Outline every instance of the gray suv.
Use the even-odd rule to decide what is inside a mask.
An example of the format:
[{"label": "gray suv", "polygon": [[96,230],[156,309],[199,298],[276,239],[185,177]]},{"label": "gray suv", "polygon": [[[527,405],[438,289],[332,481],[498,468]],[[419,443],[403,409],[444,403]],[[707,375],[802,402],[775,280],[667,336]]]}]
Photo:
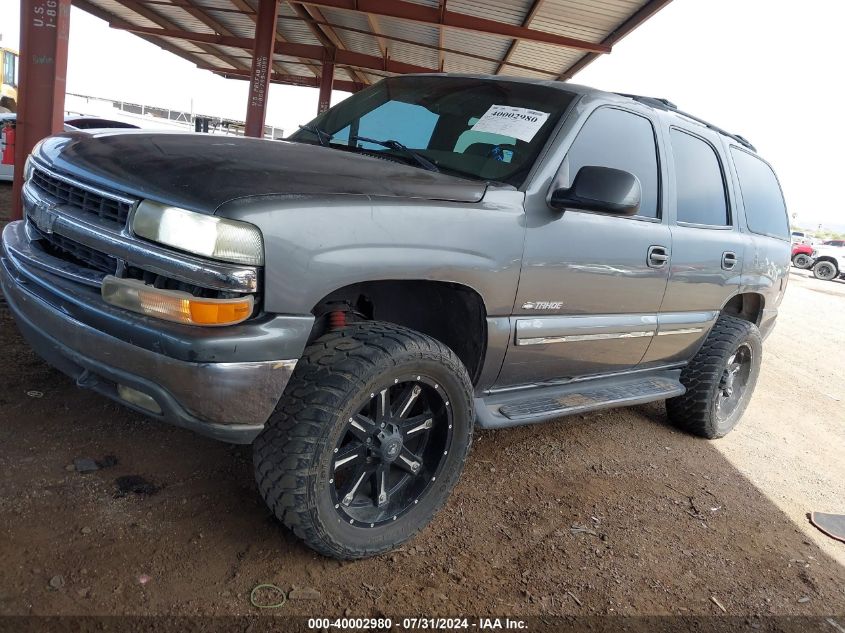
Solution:
[{"label": "gray suv", "polygon": [[701,437],[722,437],[737,423],[749,401],[760,370],[763,338],[771,331],[785,290],[791,250],[786,209],[775,174],[746,140],[686,114],[664,100],[608,93],[564,83],[479,76],[422,75],[387,79],[339,103],[283,142],[201,135],[123,131],[60,134],[38,144],[26,166],[25,221],[8,224],[3,233],[2,288],[22,334],[40,355],[82,385],[156,418],[226,441],[253,445],[257,487],[276,517],[318,552],[344,559],[388,552],[423,528],[447,499],[467,458],[474,427],[492,429],[539,422],[602,408],[666,400],[670,421]]}]

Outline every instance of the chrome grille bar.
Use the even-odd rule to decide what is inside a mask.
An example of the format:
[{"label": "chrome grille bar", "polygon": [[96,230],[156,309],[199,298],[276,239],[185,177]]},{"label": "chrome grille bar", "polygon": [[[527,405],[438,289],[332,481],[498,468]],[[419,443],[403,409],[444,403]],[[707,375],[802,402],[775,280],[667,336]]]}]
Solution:
[{"label": "chrome grille bar", "polygon": [[258,291],[258,268],[212,261],[180,253],[131,236],[126,229],[96,215],[82,211],[48,194],[32,185],[31,181],[24,184],[23,195],[25,214],[46,240],[54,233],[108,256],[150,272],[191,284],[211,289],[243,293],[254,293]]}]

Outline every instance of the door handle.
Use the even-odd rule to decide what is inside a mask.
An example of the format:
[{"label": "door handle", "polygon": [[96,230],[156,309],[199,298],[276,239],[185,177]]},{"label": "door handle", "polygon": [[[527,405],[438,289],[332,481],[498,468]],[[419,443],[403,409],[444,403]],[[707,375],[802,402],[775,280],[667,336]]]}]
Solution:
[{"label": "door handle", "polygon": [[648,250],[647,261],[648,266],[654,268],[663,268],[669,260],[669,255],[666,247],[660,246],[650,246]]},{"label": "door handle", "polygon": [[722,268],[725,270],[731,270],[735,267],[738,262],[738,259],[736,253],[729,251],[725,251],[722,256]]}]

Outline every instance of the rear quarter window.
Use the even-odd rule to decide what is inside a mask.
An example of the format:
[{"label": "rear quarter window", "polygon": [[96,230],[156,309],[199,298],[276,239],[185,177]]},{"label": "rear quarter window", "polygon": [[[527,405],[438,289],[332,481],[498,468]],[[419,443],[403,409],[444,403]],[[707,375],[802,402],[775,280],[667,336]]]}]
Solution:
[{"label": "rear quarter window", "polygon": [[787,240],[791,239],[786,208],[780,185],[771,167],[761,159],[739,148],[732,147],[731,152],[738,176],[748,229],[755,233]]}]

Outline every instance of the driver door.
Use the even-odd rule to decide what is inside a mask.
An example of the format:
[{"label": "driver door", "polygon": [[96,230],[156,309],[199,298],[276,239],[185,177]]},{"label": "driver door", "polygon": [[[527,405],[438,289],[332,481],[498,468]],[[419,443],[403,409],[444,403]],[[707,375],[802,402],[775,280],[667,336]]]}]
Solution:
[{"label": "driver door", "polygon": [[526,200],[527,226],[523,266],[514,308],[514,334],[497,384],[503,387],[618,372],[635,367],[643,357],[657,330],[657,316],[667,285],[671,254],[671,239],[660,195],[661,171],[655,125],[646,115],[605,105],[589,116],[566,154],[556,180],[556,186],[569,187],[580,167],[591,165],[625,170],[639,177],[642,192],[639,215],[625,217],[568,209],[561,211],[550,208],[541,193]]}]

